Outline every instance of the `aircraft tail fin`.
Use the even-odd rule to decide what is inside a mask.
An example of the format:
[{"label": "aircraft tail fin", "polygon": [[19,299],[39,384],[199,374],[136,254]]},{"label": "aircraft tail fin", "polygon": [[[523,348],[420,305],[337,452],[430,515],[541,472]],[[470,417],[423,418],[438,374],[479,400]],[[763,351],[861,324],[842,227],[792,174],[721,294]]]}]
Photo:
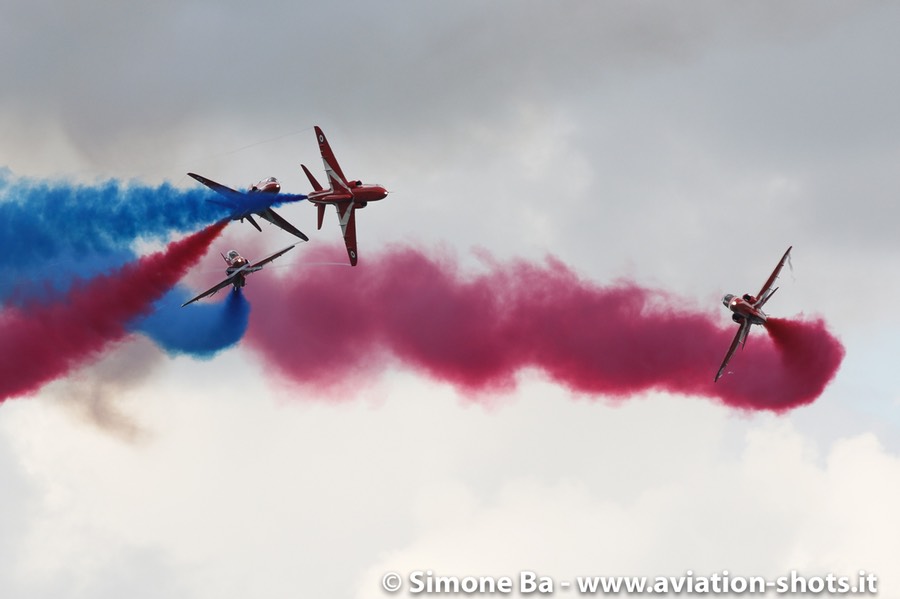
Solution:
[{"label": "aircraft tail fin", "polygon": [[315,191],[322,191],[323,189],[322,187],[314,177],[307,167],[301,163],[301,167],[304,172],[309,180],[311,185]]},{"label": "aircraft tail fin", "polygon": [[766,292],[754,305],[754,308],[762,308],[765,304],[774,294],[778,290],[778,286]]},{"label": "aircraft tail fin", "polygon": [[317,204],[317,230],[321,230],[323,222],[326,207],[325,204]]}]

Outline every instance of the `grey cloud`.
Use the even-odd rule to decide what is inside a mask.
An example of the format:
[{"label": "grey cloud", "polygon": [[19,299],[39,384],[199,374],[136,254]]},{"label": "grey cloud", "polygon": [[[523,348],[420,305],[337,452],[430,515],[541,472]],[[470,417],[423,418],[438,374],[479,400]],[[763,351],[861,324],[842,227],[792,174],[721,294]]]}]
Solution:
[{"label": "grey cloud", "polygon": [[[556,99],[567,94],[588,92],[607,82],[611,74],[687,60],[719,37],[736,31],[769,37],[784,29],[795,35],[807,26],[801,9],[781,9],[778,19],[765,19],[761,9],[725,10],[715,3],[680,4],[616,2],[612,3],[466,2],[447,4],[394,0],[376,3],[357,2],[297,4],[287,9],[283,3],[162,3],[153,5],[80,3],[78,9],[62,4],[51,10],[20,2],[10,8],[17,32],[3,43],[7,55],[29,57],[8,63],[0,73],[7,86],[6,107],[37,116],[59,118],[75,142],[102,157],[104,144],[122,145],[132,137],[162,127],[174,128],[206,115],[261,121],[311,119],[326,112],[353,126],[407,128],[406,133],[445,120],[497,117],[518,97]],[[848,9],[816,7],[820,22],[841,17]],[[48,114],[34,114],[35,106],[44,106]]]}]

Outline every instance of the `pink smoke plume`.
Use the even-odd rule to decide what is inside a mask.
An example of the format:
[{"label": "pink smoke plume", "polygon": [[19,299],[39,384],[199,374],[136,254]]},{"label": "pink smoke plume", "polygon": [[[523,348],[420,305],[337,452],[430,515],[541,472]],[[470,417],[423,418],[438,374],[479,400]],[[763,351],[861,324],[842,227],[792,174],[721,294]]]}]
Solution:
[{"label": "pink smoke plume", "polygon": [[[712,380],[736,331],[719,311],[700,312],[684,307],[685,302],[668,294],[625,283],[603,287],[582,279],[555,259],[539,265],[523,261],[489,264],[487,272],[467,277],[452,257],[427,255],[413,248],[395,247],[368,258],[356,268],[308,269],[284,278],[258,276],[247,289],[254,307],[246,342],[289,380],[323,391],[341,391],[365,384],[385,366],[398,363],[469,392],[511,390],[522,369],[535,369],[575,392],[620,398],[651,390],[705,396],[741,409],[783,411],[814,401],[836,374],[845,349],[820,320],[771,320],[767,334],[755,326],[746,347],[733,356],[728,375],[715,384]],[[329,247],[306,254],[313,260],[334,252]]]},{"label": "pink smoke plume", "polygon": [[44,384],[89,361],[110,344],[125,337],[128,333],[126,326],[135,317],[149,313],[153,303],[168,291],[206,251],[225,225],[222,221],[169,245],[162,251],[143,257],[114,272],[83,281],[76,282],[66,295],[50,303],[34,303],[18,307],[8,306],[0,310],[0,401],[35,391]]}]

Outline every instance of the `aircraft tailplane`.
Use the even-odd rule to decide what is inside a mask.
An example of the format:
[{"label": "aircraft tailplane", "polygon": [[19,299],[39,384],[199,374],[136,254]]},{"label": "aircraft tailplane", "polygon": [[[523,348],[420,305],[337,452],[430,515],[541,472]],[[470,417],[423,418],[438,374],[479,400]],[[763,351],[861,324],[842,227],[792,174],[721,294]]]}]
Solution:
[{"label": "aircraft tailplane", "polygon": [[244,218],[260,232],[262,232],[262,230],[260,226],[253,217],[252,215],[248,214],[243,218],[241,220],[243,221]]},{"label": "aircraft tailplane", "polygon": [[326,207],[325,204],[317,204],[317,230],[321,230],[323,222]]},{"label": "aircraft tailplane", "polygon": [[305,165],[301,164],[302,169],[308,178],[312,187],[313,187],[314,191],[322,191],[323,188],[314,177]]},{"label": "aircraft tailplane", "polygon": [[754,305],[755,308],[762,308],[765,304],[778,289],[778,286],[767,293],[760,299]]}]

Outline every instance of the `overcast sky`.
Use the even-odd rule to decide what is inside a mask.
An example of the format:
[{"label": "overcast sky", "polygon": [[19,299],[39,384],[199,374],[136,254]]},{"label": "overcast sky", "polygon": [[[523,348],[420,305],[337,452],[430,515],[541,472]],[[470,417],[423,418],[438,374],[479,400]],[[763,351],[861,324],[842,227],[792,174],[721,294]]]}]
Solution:
[{"label": "overcast sky", "polygon": [[[900,470],[898,263],[896,198],[900,189],[900,7],[886,2],[416,2],[400,0],[286,4],[279,2],[40,3],[11,0],[0,9],[0,166],[19,177],[90,182],[111,178],[193,187],[188,170],[239,188],[276,175],[287,192],[309,192],[300,162],[322,173],[312,126],[322,126],[347,176],[385,185],[392,195],[357,215],[361,263],[394,241],[452,250],[467,268],[478,268],[477,252],[539,260],[550,254],[598,285],[625,278],[666,291],[729,322],[719,297],[756,290],[789,244],[794,258],[768,311],[779,316],[822,315],[848,352],[837,377],[815,403],[785,415],[739,413],[706,399],[650,393],[623,401],[573,395],[532,372],[522,373],[516,391],[477,400],[398,365],[339,402],[291,386],[241,345],[210,360],[169,357],[138,334],[72,375],[0,407],[0,595],[14,597],[378,597],[383,573],[429,569],[441,574],[513,575],[527,569],[562,580],[578,575],[730,572],[775,577],[795,569],[813,575],[876,572],[884,597],[899,594]],[[213,249],[274,250],[286,245],[283,235],[234,223]],[[290,205],[282,213],[322,245],[340,241],[331,213],[319,232],[310,205]],[[303,247],[282,260],[302,262]]]}]

